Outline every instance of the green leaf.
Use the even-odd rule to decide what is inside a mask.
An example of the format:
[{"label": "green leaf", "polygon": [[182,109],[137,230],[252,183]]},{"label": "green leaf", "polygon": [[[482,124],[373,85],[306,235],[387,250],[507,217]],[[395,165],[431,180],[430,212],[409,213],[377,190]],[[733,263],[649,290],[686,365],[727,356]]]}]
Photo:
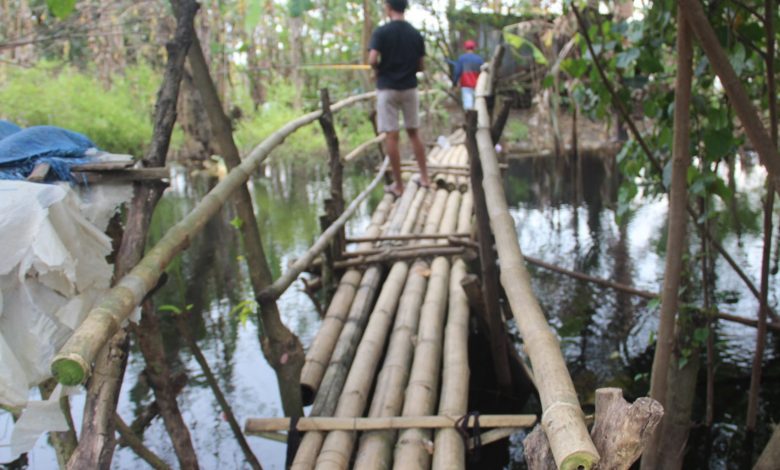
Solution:
[{"label": "green leaf", "polygon": [[159,307],[158,308],[159,311],[164,312],[170,312],[174,314],[174,315],[178,315],[182,313],[182,310],[178,307],[174,305],[167,304]]},{"label": "green leaf", "polygon": [[561,69],[572,77],[575,78],[579,78],[587,71],[588,63],[585,59],[575,59],[569,58],[562,61],[561,65]]},{"label": "green leaf", "polygon": [[703,134],[703,139],[705,144],[706,154],[709,161],[717,161],[731,151],[733,144],[733,139],[732,134],[719,130],[706,129]]},{"label": "green leaf", "polygon": [[661,301],[660,297],[656,297],[652,299],[647,303],[647,308],[651,310],[653,310],[657,309],[660,305]]},{"label": "green leaf", "polygon": [[234,227],[235,229],[240,230],[242,227],[244,222],[240,217],[236,216],[230,221],[230,225]]},{"label": "green leaf", "polygon": [[693,333],[693,341],[700,345],[705,343],[709,335],[709,330],[706,328],[696,328]]},{"label": "green leaf", "polygon": [[542,87],[545,88],[552,88],[554,84],[554,77],[551,75],[546,75],[542,82]]},{"label": "green leaf", "polygon": [[75,10],[76,0],[46,0],[46,3],[49,9],[54,16],[60,19],[65,19]]}]

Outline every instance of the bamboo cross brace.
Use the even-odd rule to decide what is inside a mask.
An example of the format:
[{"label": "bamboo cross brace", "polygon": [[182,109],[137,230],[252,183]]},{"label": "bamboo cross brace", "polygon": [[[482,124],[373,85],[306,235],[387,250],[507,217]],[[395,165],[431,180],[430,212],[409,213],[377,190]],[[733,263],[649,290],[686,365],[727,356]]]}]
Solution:
[{"label": "bamboo cross brace", "polygon": [[[459,424],[460,416],[434,415],[430,416],[374,417],[345,418],[341,417],[308,417],[298,419],[296,429],[301,432],[314,431],[359,431],[405,429],[415,428],[434,429],[453,427]],[[481,428],[529,428],[536,423],[536,415],[481,415],[477,418]],[[248,418],[244,428],[247,434],[255,434],[274,431],[286,431],[290,429],[290,418],[283,417],[279,418]],[[469,416],[465,425],[470,428],[474,427],[476,421],[474,416]]]},{"label": "bamboo cross brace", "polygon": [[[165,269],[175,257],[189,246],[190,239],[202,230],[210,219],[219,211],[236,189],[244,185],[273,150],[295,131],[319,118],[321,111],[314,111],[289,122],[259,144],[243,159],[241,164],[235,168],[206,195],[189,214],[171,228],[133,269],[99,299],[83,321],[53,359],[51,365],[52,374],[63,385],[76,385],[84,382],[89,376],[97,354],[157,283]],[[352,104],[375,96],[375,92],[353,96],[335,104],[330,108],[334,112]]]}]

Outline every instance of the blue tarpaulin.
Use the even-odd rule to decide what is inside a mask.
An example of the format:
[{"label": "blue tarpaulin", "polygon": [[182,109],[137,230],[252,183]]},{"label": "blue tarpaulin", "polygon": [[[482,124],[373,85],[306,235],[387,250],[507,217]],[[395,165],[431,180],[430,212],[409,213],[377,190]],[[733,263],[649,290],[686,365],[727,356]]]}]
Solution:
[{"label": "blue tarpaulin", "polygon": [[90,160],[85,154],[88,149],[96,147],[90,139],[81,134],[54,126],[35,126],[13,132],[3,138],[3,133],[6,129],[11,130],[19,127],[5,121],[0,121],[0,179],[24,179],[29,175],[37,164],[48,163],[57,179],[71,181],[69,169],[72,165],[81,164]]},{"label": "blue tarpaulin", "polygon": [[15,124],[4,120],[0,120],[0,140],[1,140],[8,136],[23,129]]}]

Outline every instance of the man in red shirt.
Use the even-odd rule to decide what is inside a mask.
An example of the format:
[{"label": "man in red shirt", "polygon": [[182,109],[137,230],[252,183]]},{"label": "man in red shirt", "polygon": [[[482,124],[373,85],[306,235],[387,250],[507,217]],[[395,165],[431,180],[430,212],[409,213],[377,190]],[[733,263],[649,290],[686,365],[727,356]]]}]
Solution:
[{"label": "man in red shirt", "polygon": [[455,64],[455,71],[454,82],[461,86],[462,103],[464,110],[470,110],[474,109],[475,93],[475,89],[478,77],[484,61],[482,57],[474,52],[476,48],[476,43],[472,40],[466,40],[464,44],[465,53],[460,56]]}]

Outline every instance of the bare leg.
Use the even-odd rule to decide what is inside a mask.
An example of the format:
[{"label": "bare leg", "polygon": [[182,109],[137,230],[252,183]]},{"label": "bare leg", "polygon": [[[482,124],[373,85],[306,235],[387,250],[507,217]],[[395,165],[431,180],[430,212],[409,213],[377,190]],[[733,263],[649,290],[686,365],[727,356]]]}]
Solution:
[{"label": "bare leg", "polygon": [[401,175],[399,143],[399,131],[388,131],[386,139],[386,148],[390,160],[394,183],[389,189],[397,196],[400,196],[404,189]]},{"label": "bare leg", "polygon": [[420,137],[418,129],[407,129],[407,130],[420,171],[420,183],[422,187],[430,187],[430,181],[428,177],[426,160],[425,149]]}]

